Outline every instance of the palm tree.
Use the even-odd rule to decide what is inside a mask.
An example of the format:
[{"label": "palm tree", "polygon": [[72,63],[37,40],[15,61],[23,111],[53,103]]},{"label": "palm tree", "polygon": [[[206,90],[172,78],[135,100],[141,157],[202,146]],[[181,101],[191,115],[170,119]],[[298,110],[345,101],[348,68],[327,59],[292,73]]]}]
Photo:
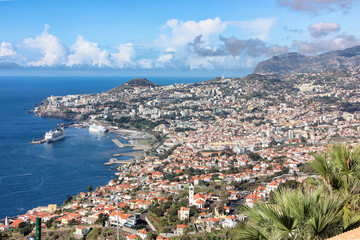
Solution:
[{"label": "palm tree", "polygon": [[305,239],[323,239],[343,232],[359,224],[360,218],[360,213],[359,209],[360,197],[359,185],[360,181],[360,144],[353,149],[344,144],[329,146],[328,152],[318,153],[314,155],[314,161],[310,164],[319,174],[321,178],[315,179],[308,179],[302,188],[293,190],[289,189],[282,189],[272,194],[272,204],[261,203],[255,204],[254,208],[244,207],[244,214],[249,216],[249,222],[241,228],[239,239]]},{"label": "palm tree", "polygon": [[349,200],[349,197],[335,193],[330,196],[320,189],[315,190],[307,189],[308,190],[298,189],[294,190],[290,189],[283,189],[274,193],[274,200],[275,204],[257,203],[253,208],[245,207],[243,213],[249,217],[249,222],[241,229],[237,239],[270,239],[285,239],[324,239],[342,232],[343,230],[342,220],[343,216],[343,209]]},{"label": "palm tree", "polygon": [[314,155],[314,160],[311,164],[314,170],[318,172],[328,187],[330,191],[340,191],[352,194],[358,194],[359,192],[358,185],[360,181],[360,144],[353,149],[348,146],[344,144],[335,144],[337,145],[330,146],[328,152],[318,153]]},{"label": "palm tree", "polygon": [[[344,228],[347,229],[358,223],[360,219],[356,216],[359,211],[360,195],[359,189],[360,177],[360,144],[353,149],[345,144],[335,144],[337,145],[330,146],[328,152],[314,154],[314,160],[311,165],[320,175],[323,181],[317,181],[317,185],[321,185],[327,188],[330,194],[337,192],[351,196],[348,203],[344,207],[343,211],[344,211],[343,219],[344,223]],[[309,185],[314,185],[315,181],[308,181],[314,183]]]}]

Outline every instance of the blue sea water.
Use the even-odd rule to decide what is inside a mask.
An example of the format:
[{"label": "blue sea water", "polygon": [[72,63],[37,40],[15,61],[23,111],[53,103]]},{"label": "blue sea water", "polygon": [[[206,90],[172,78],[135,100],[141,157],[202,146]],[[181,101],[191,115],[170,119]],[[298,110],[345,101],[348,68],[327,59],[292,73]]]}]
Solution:
[{"label": "blue sea water", "polygon": [[[96,135],[89,134],[88,129],[67,128],[65,140],[50,144],[33,145],[29,143],[33,138],[42,137],[48,131],[55,128],[62,120],[51,118],[41,118],[26,112],[34,108],[34,104],[38,103],[42,100],[51,95],[81,94],[102,92],[119,85],[131,79],[133,77],[0,77],[0,218],[22,214],[28,210],[38,206],[45,206],[52,203],[61,205],[68,195],[74,195],[85,190],[90,184],[94,187],[105,184],[114,177],[114,171],[109,171],[111,167],[103,165],[113,154],[131,150],[129,149],[119,150],[111,140],[117,136],[112,134]],[[204,77],[152,77],[148,80],[161,85],[167,85],[175,83],[193,83],[209,79]]]}]

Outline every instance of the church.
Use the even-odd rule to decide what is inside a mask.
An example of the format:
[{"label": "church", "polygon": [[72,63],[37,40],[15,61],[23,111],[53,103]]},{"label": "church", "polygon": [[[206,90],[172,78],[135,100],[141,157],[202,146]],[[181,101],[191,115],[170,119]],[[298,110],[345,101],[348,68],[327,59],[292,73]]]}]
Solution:
[{"label": "church", "polygon": [[201,193],[196,193],[194,196],[194,185],[191,183],[189,186],[189,206],[195,206],[200,209],[205,207],[207,198],[205,195]]}]

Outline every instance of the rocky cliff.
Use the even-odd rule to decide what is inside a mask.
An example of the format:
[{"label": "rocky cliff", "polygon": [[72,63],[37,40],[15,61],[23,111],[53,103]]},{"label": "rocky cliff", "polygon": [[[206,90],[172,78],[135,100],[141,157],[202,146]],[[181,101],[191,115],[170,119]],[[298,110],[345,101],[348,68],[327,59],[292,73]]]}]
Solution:
[{"label": "rocky cliff", "polygon": [[360,46],[356,46],[348,49],[333,51],[324,53],[316,56],[308,56],[297,53],[290,53],[282,55],[272,57],[271,59],[258,63],[253,73],[260,74],[282,74],[326,72],[331,71],[357,66],[359,66],[360,62]]}]

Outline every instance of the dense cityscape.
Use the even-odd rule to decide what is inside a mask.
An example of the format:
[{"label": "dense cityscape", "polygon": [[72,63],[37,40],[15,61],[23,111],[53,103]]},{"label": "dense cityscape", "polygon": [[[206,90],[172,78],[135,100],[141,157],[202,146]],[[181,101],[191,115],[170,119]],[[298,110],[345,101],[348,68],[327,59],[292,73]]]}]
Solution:
[{"label": "dense cityscape", "polygon": [[134,79],[105,93],[59,96],[50,96],[35,107],[34,112],[39,117],[58,117],[81,122],[96,122],[115,132],[124,129],[150,133],[148,137],[140,139],[129,139],[137,145],[146,145],[144,155],[136,158],[132,163],[121,164],[113,179],[106,186],[88,187],[87,191],[67,198],[62,206],[51,205],[30,210],[26,214],[1,220],[0,229],[5,233],[12,229],[19,229],[21,233],[28,231],[38,216],[42,218],[47,239],[62,239],[79,238],[88,235],[89,239],[115,239],[117,224],[121,227],[121,238],[126,239],[165,239],[170,238],[191,239],[223,239],[240,237],[239,230],[248,217],[243,211],[244,205],[251,208],[259,202],[270,202],[272,193],[286,186],[297,187],[310,178],[318,180],[319,176],[309,165],[317,152],[327,151],[329,145],[340,142],[356,145],[359,137],[360,113],[359,68],[350,68],[342,70],[322,73],[283,75],[262,75],[254,74],[241,78],[218,78],[195,84],[156,85],[145,79]]}]

